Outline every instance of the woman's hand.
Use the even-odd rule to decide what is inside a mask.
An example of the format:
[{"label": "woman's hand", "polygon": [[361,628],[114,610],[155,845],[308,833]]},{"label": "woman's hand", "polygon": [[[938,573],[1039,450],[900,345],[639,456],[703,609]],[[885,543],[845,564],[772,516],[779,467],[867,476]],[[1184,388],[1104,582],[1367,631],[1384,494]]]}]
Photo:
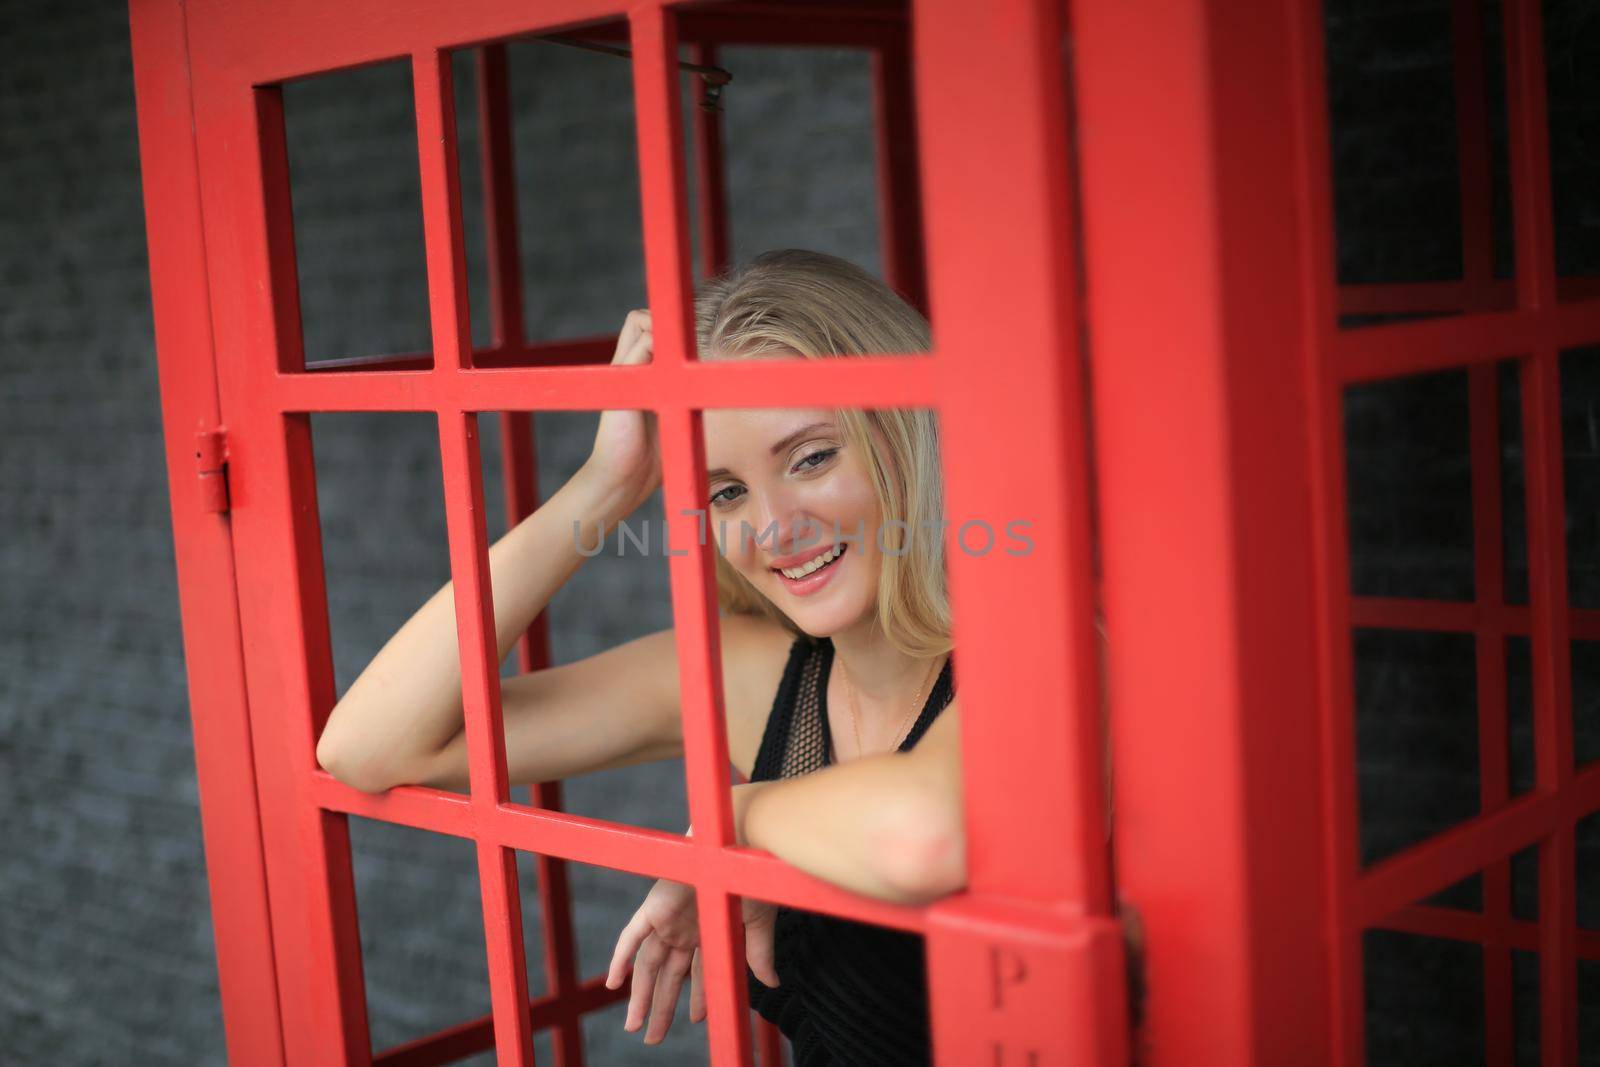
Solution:
[{"label": "woman's hand", "polygon": [[[696,896],[692,886],[663,879],[657,881],[619,937],[606,981],[607,988],[619,989],[629,958],[637,952],[625,1031],[637,1031],[650,1013],[644,1044],[659,1043],[670,1028],[685,975],[691,975],[689,1018],[692,1023],[702,1022],[707,1012],[700,959]],[[775,988],[779,983],[773,960],[773,937],[777,906],[747,899],[743,903],[747,960],[754,974],[766,984]]]},{"label": "woman's hand", "polygon": [[[620,518],[625,518],[660,485],[662,476],[656,420],[653,412],[626,409],[603,411],[591,454],[585,465],[599,483],[617,495],[623,509]],[[646,308],[629,311],[621,329],[612,361],[612,366],[641,365],[650,362],[653,346],[650,312]]]}]

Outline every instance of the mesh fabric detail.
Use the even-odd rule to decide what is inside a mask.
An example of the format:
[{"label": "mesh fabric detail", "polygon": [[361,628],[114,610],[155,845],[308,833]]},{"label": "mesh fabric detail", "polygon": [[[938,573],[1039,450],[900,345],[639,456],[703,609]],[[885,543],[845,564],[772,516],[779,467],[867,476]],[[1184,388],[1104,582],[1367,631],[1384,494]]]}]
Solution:
[{"label": "mesh fabric detail", "polygon": [[[919,935],[779,906],[774,932],[774,962],[781,984],[774,990],[746,971],[751,1006],[789,1038],[795,1067],[909,1067],[932,1062],[928,1026],[924,939]],[[835,650],[830,639],[795,638],[751,775],[751,781],[796,777],[832,764],[826,694]],[[918,717],[898,751],[912,748],[954,696],[953,653],[937,678]]]}]

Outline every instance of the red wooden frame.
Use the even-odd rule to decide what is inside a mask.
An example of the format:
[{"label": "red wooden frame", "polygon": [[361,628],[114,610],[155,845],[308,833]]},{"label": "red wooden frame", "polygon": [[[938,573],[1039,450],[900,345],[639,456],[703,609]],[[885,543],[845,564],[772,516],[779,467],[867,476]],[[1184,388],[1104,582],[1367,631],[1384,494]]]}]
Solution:
[{"label": "red wooden frame", "polygon": [[[938,73],[961,68],[978,39],[958,5],[856,4],[663,6],[581,0],[529,6],[483,0],[452,5],[294,2],[250,4],[133,0],[146,174],[176,172],[183,182],[149,201],[158,318],[190,328],[159,345],[172,403],[167,425],[177,448],[195,402],[188,379],[216,374],[206,428],[225,431],[229,513],[204,519],[234,568],[237,597],[200,608],[236,624],[187,633],[192,664],[225,631],[243,652],[243,677],[202,677],[194,695],[222,701],[237,732],[227,753],[202,753],[211,774],[254,765],[254,811],[204,797],[208,820],[258,844],[254,869],[212,871],[216,905],[246,929],[218,926],[231,1054],[240,1062],[371,1062],[346,821],[351,813],[474,840],[483,895],[493,1016],[379,1055],[382,1062],[431,1063],[495,1044],[502,1063],[532,1063],[532,1030],[553,1027],[561,1063],[581,1063],[577,1017],[622,995],[575,974],[562,863],[577,860],[695,884],[701,910],[713,1062],[751,1062],[738,896],[749,895],[927,934],[936,1045],[942,1063],[1046,1053],[1102,1062],[1126,1058],[1120,933],[1112,912],[1099,769],[1092,628],[1087,460],[1075,342],[1070,185],[1059,6],[1035,2],[998,4],[982,45],[1011,57],[977,85]],[[1008,710],[965,738],[971,891],[924,909],[859,898],[731,842],[726,743],[717,688],[717,620],[708,545],[671,560],[683,690],[692,839],[561,813],[558,786],[540,787],[529,806],[509,802],[491,628],[476,411],[507,409],[508,513],[517,520],[537,501],[528,431],[532,411],[645,406],[659,415],[672,539],[694,545],[692,501],[704,498],[699,412],[709,407],[835,404],[936,406],[944,420],[950,514],[987,521],[1031,520],[1047,548],[1028,557],[951,555],[967,704]],[[821,363],[698,364],[690,358],[690,271],[675,59],[680,38],[707,60],[720,43],[833,43],[873,50],[885,278],[935,315],[936,353]],[[439,423],[469,739],[471,796],[406,786],[376,798],[349,789],[315,767],[314,740],[334,698],[309,425],[312,411],[434,411]],[[655,361],[637,369],[602,366],[600,342],[523,343],[502,49],[495,40],[625,18],[633,53],[649,299],[657,324]],[[410,56],[415,91],[433,338],[429,354],[343,359],[306,368],[301,346],[281,88],[284,79]],[[485,44],[480,71],[494,342],[474,352],[467,321],[450,50]],[[551,995],[529,1004],[513,848],[539,854]],[[727,261],[718,133],[713,119],[698,117],[694,177],[704,205],[703,272]],[[1040,460],[997,476],[978,460],[1027,450]],[[976,162],[963,132],[981,118],[998,144]],[[542,625],[520,645],[524,669],[547,661]],[[196,517],[175,497],[173,513],[187,548]],[[1036,813],[1026,833],[1006,817],[1019,805]],[[1028,632],[983,623],[997,618],[1030,618]],[[1005,404],[1013,416],[995,427],[989,415]],[[1038,851],[1035,832],[1059,847]]]},{"label": "red wooden frame", "polygon": [[[1554,277],[1542,31],[1537,0],[1507,0],[1504,7],[1515,236],[1516,281],[1492,278],[1484,69],[1478,4],[1452,4],[1465,275],[1459,283],[1336,286],[1321,3],[1136,3],[1078,5],[1074,29],[1097,434],[1115,718],[1118,890],[1140,903],[1150,943],[1148,1049],[1183,1048],[1184,1063],[1364,1063],[1362,931],[1380,927],[1483,944],[1487,1062],[1511,1063],[1511,948],[1539,952],[1542,1062],[1576,1064],[1574,958],[1600,949],[1595,933],[1575,929],[1573,826],[1600,804],[1600,767],[1573,768],[1569,637],[1600,632],[1600,617],[1567,606],[1558,371],[1561,350],[1600,339],[1596,280]],[[1350,596],[1341,397],[1349,384],[1462,367],[1470,377],[1476,601],[1455,603]],[[1354,625],[1476,634],[1482,815],[1363,869],[1357,848],[1351,630]],[[1503,604],[1495,362],[1518,359],[1523,385],[1531,607]],[[1537,786],[1512,799],[1507,778],[1504,638],[1521,632],[1533,638]],[[1510,916],[1509,857],[1538,845],[1540,921]],[[1481,914],[1416,903],[1478,871],[1485,879]],[[1360,329],[1339,329],[1340,315],[1399,311],[1455,315]],[[1162,550],[1182,519],[1184,554]],[[1322,782],[1320,798],[1297,783]]]},{"label": "red wooden frame", "polygon": [[[132,0],[133,38],[165,426],[203,813],[230,1059],[237,1063],[371,1063],[346,825],[350,813],[474,840],[483,897],[493,1015],[379,1054],[382,1063],[431,1063],[491,1046],[505,1063],[531,1064],[533,1030],[550,1027],[561,1064],[582,1063],[579,1016],[620,996],[576,972],[564,863],[574,860],[693,883],[700,892],[713,1063],[752,1062],[737,898],[746,895],[925,933],[939,1063],[1121,1063],[1131,1055],[1117,896],[1138,906],[1147,938],[1145,1023],[1136,1046],[1148,1064],[1357,1064],[1364,1056],[1362,932],[1375,926],[1482,943],[1489,1062],[1510,1062],[1510,949],[1540,953],[1542,1062],[1576,1063],[1575,958],[1600,957],[1600,933],[1576,930],[1573,825],[1600,806],[1600,767],[1573,767],[1569,639],[1600,638],[1600,615],[1567,605],[1558,373],[1561,350],[1600,340],[1600,282],[1554,277],[1542,42],[1537,0],[1504,0],[1516,279],[1492,277],[1482,31],[1469,0],[1453,3],[1465,274],[1458,282],[1340,287],[1335,283],[1321,7],[1315,0],[1015,0],[784,4],[465,0],[449,5],[369,0]],[[922,909],[858,899],[732,840],[709,547],[671,560],[693,839],[563,814],[558,783],[509,802],[487,588],[477,411],[501,411],[510,521],[535,507],[532,412],[634,407],[658,412],[673,542],[696,544],[692,502],[703,498],[700,412],[711,407],[929,405],[941,413],[950,516],[1033,523],[1041,550],[1026,557],[950,555],[963,688],[969,891]],[[699,196],[702,276],[728,263],[721,134],[715,116],[696,111],[692,160],[680,159],[677,42],[708,64],[723,44],[799,42],[865,48],[873,55],[884,277],[932,317],[936,351],[910,358],[705,364],[692,360],[687,181]],[[334,698],[309,426],[311,412],[410,410],[438,417],[469,734],[471,796],[408,786],[371,798],[316,769],[313,741]],[[654,363],[612,369],[606,338],[524,342],[503,39],[576,27],[632,45]],[[433,337],[431,352],[303,362],[280,82],[399,57],[413,66]],[[1477,600],[1466,603],[1352,597],[1349,591],[1341,398],[1350,384],[1466,367],[1470,386]],[[1481,815],[1366,868],[1357,853],[1351,627],[1474,633],[1478,655]],[[474,351],[468,328],[449,51],[477,46],[493,339]],[[1509,357],[1522,369],[1531,604],[1503,604],[1495,366]],[[1505,635],[1532,637],[1537,785],[1514,798],[1506,778]],[[550,996],[528,998],[514,849],[537,854]],[[1098,715],[1102,684],[1112,694],[1116,847],[1105,850]],[[1509,856],[1538,846],[1539,922],[1511,918]],[[1476,871],[1485,879],[1481,914],[1416,903]],[[1450,316],[1343,331],[1340,314],[1443,311]],[[523,670],[549,663],[545,619],[518,644]],[[1112,632],[1105,680],[1098,677],[1091,622],[1098,601]],[[779,1055],[775,1031],[761,1028],[763,1063]]]}]

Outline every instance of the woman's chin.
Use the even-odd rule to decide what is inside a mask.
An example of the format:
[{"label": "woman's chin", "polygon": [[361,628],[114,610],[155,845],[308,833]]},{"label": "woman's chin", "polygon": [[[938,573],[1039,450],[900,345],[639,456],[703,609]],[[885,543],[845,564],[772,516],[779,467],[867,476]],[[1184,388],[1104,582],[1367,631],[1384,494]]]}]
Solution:
[{"label": "woman's chin", "polygon": [[[763,595],[801,631],[816,639],[830,637],[851,627],[873,611],[877,576],[875,572],[865,575],[859,572],[860,562],[841,557],[841,569],[830,582],[808,595],[797,595],[790,591],[787,579],[773,573],[771,584],[762,589]],[[864,589],[863,577],[871,584]]]},{"label": "woman's chin", "polygon": [[852,627],[872,608],[870,604],[862,605],[852,600],[847,603],[842,596],[836,601],[815,604],[799,603],[779,604],[780,608],[796,627],[811,637],[818,640],[831,637]]}]

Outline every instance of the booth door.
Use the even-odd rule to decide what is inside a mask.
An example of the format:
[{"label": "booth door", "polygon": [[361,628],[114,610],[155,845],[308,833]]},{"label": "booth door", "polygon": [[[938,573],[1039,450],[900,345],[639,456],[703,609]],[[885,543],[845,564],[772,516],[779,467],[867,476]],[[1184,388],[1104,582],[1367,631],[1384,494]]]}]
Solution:
[{"label": "booth door", "polygon": [[[173,227],[154,237],[171,462],[182,464],[200,426],[195,469],[205,517],[185,516],[180,544],[228,554],[232,588],[205,589],[187,559],[184,580],[227,632],[207,633],[185,599],[189,651],[232,648],[232,660],[193,667],[196,693],[217,690],[231,733],[200,748],[209,840],[234,834],[248,863],[222,873],[213,854],[214,901],[229,912],[218,936],[232,1046],[244,1062],[361,1063],[371,1061],[347,825],[351,814],[455,837],[471,844],[481,891],[492,1015],[407,1053],[434,1059],[493,1044],[502,1063],[532,1063],[532,1031],[554,1025],[563,1036],[562,1062],[578,1062],[577,1017],[602,994],[584,975],[529,1007],[516,851],[694,883],[701,907],[712,1063],[751,1063],[739,903],[743,894],[913,931],[926,936],[935,1049],[939,1063],[1118,1063],[1130,1045],[1122,932],[1111,887],[1095,630],[1091,485],[1065,11],[1056,3],[815,5],[810,21],[859,18],[856,42],[876,49],[888,155],[886,275],[927,308],[935,333],[932,353],[848,361],[695,365],[677,62],[680,44],[799,33],[797,19],[762,5],[468,2],[404,7],[372,2],[176,3],[142,0],[133,6],[148,173],[178,184],[148,191],[152,222]],[[926,908],[902,908],[823,889],[770,856],[732,847],[711,551],[695,525],[704,486],[701,413],[710,408],[839,404],[933,407],[941,419],[955,641],[961,648],[968,889]],[[684,711],[691,839],[562,814],[547,791],[525,806],[509,799],[487,565],[478,415],[629,407],[654,409],[661,429],[670,538],[692,548],[669,561]],[[451,52],[554,30],[581,36],[586,28],[631,50],[648,289],[657,346],[649,367],[615,369],[582,353],[473,350],[469,328]],[[316,767],[314,743],[334,697],[311,431],[313,413],[423,412],[437,423],[471,765],[470,795],[404,786],[377,798],[348,789]],[[429,352],[307,364],[301,332],[282,85],[294,79],[396,59],[408,64],[415,97],[431,329]],[[215,374],[214,397],[172,376]],[[1021,530],[1031,539],[1022,551],[997,535]],[[248,999],[275,984],[276,1004]]]}]

